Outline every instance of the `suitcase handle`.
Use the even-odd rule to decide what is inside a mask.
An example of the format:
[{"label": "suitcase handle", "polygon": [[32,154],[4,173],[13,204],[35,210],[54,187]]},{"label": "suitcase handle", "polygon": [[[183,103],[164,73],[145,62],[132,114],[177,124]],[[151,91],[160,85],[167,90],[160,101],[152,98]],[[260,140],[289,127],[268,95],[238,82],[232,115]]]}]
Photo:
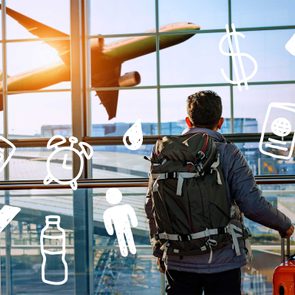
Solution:
[{"label": "suitcase handle", "polygon": [[294,259],[295,255],[291,255],[293,256],[291,258],[290,251],[290,238],[282,238],[281,241],[281,256],[282,262],[283,264],[286,260],[293,259]]}]

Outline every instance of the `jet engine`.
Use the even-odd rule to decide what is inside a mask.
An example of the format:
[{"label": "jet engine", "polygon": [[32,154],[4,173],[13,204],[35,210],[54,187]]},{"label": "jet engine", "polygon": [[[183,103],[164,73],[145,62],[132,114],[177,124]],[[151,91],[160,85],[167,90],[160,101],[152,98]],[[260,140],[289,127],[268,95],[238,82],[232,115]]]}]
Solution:
[{"label": "jet engine", "polygon": [[128,72],[121,76],[120,77],[118,80],[118,83],[120,87],[129,87],[138,85],[141,81],[141,79],[140,74],[136,71],[132,71],[134,72]]}]

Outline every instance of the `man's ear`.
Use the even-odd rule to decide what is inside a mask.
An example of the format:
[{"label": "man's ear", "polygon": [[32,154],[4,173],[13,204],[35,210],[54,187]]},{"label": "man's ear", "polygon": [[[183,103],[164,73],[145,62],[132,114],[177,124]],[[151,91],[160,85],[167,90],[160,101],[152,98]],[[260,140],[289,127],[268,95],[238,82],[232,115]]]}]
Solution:
[{"label": "man's ear", "polygon": [[193,125],[190,119],[188,118],[190,117],[186,117],[185,120],[188,127],[191,128],[193,127]]},{"label": "man's ear", "polygon": [[224,118],[222,117],[221,117],[218,122],[217,127],[218,129],[222,129],[221,128],[224,122]]}]

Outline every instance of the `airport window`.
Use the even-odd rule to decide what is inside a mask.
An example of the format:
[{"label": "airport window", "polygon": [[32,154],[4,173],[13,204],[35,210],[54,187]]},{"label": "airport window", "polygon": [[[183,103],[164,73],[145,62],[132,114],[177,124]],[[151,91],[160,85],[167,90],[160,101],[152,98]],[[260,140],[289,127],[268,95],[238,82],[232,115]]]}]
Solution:
[{"label": "airport window", "polygon": [[242,2],[239,0],[231,0],[232,8],[232,17],[233,21],[236,25],[240,27],[249,27],[280,26],[294,26],[294,20],[291,12],[295,10],[295,5],[293,1],[285,0],[280,1],[272,0],[262,0],[257,3],[255,0],[251,0],[246,2]]},{"label": "airport window", "polygon": [[[259,142],[267,109],[271,102],[294,103],[295,57],[285,49],[285,45],[295,32],[294,14],[295,4],[290,0],[275,1],[199,0],[170,1],[166,0],[145,1],[49,0],[1,0],[0,19],[0,135],[11,140],[17,147],[13,156],[0,174],[0,205],[18,206],[21,210],[12,223],[0,235],[0,293],[9,295],[20,294],[32,294],[27,284],[45,294],[90,294],[138,292],[145,294],[164,294],[164,281],[158,272],[149,242],[148,227],[144,211],[145,196],[149,164],[142,156],[149,156],[158,136],[180,134],[185,130],[186,96],[200,90],[210,89],[222,96],[224,123],[220,132],[240,148],[253,172],[266,199],[294,220],[294,152],[290,159],[277,159],[259,153]],[[56,135],[68,138],[72,135],[91,145],[94,151],[92,159],[87,161],[84,153],[83,172],[76,191],[54,182],[47,186],[43,182],[47,174],[47,160],[52,151],[46,148],[48,140]],[[279,263],[280,239],[277,233],[247,220],[247,225],[252,231],[252,241],[256,262],[253,272],[243,269],[242,284],[244,293],[271,294],[271,270]],[[69,273],[67,284],[54,288],[41,282],[42,255],[40,247],[41,232],[47,215],[59,215],[65,232]],[[107,189],[118,187],[123,195],[122,204],[129,204],[134,208],[140,224],[134,233],[137,254],[123,258],[120,253],[117,239],[107,233],[104,227],[103,213],[109,205],[106,198]],[[248,81],[248,90],[242,85],[242,90],[227,80],[234,80],[243,73],[233,62],[227,39],[220,43],[226,34],[225,24],[235,23],[237,32],[246,36],[237,36],[246,78],[254,69],[253,59],[244,56],[249,54],[257,63],[257,73]],[[69,179],[80,168],[76,156],[65,161],[65,153],[61,152],[50,164],[51,171],[57,179]],[[138,150],[128,150],[121,139],[138,119],[141,123],[143,143]],[[0,151],[7,160],[12,150],[0,141]],[[51,266],[50,272],[59,275],[63,267],[58,270]],[[290,134],[285,142],[290,147],[291,139]],[[269,124],[265,132],[273,132]],[[221,53],[219,46],[226,51]]]},{"label": "airport window", "polygon": [[90,10],[90,35],[105,35],[142,33],[155,28],[155,1],[147,1],[139,2],[135,0],[127,0],[123,2],[118,2],[114,0],[108,1],[103,1],[89,0]]},{"label": "airport window", "polygon": [[[194,1],[186,0],[181,2],[177,1],[173,1],[172,3],[168,0],[158,0],[159,10],[159,16],[160,26],[166,25],[170,23],[175,23],[184,21],[193,23],[200,26],[202,30],[214,29],[218,29],[222,28],[228,19],[228,0],[214,0],[206,1],[198,0]],[[213,18],[212,15],[212,11],[218,11]]]},{"label": "airport window", "polygon": [[[54,128],[55,130],[52,135],[56,134],[57,124],[63,128],[66,126],[71,126],[71,105],[70,92],[48,92],[38,93],[26,93],[10,95],[8,97],[8,133],[11,138],[45,137],[49,135],[44,133],[44,127],[50,125],[52,132]],[[72,133],[71,128],[67,128],[67,133],[63,132],[57,133],[61,135],[68,135]],[[59,111],[55,111],[57,104],[59,107]],[[34,108],[34,116],[32,116],[32,111]],[[30,121],[26,119],[30,117]],[[60,128],[57,130],[61,131]]]}]

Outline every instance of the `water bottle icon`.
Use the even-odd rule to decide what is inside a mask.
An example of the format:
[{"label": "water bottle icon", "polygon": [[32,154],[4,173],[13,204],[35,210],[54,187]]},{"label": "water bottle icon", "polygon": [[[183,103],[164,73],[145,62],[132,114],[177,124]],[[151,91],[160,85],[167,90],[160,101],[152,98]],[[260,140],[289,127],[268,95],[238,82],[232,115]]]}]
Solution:
[{"label": "water bottle icon", "polygon": [[60,216],[54,215],[46,216],[46,226],[42,229],[40,237],[40,244],[41,254],[43,259],[41,267],[41,278],[44,283],[52,285],[61,285],[67,282],[68,278],[68,267],[67,263],[65,259],[66,250],[65,243],[66,242],[65,231],[64,229],[60,227]]}]

